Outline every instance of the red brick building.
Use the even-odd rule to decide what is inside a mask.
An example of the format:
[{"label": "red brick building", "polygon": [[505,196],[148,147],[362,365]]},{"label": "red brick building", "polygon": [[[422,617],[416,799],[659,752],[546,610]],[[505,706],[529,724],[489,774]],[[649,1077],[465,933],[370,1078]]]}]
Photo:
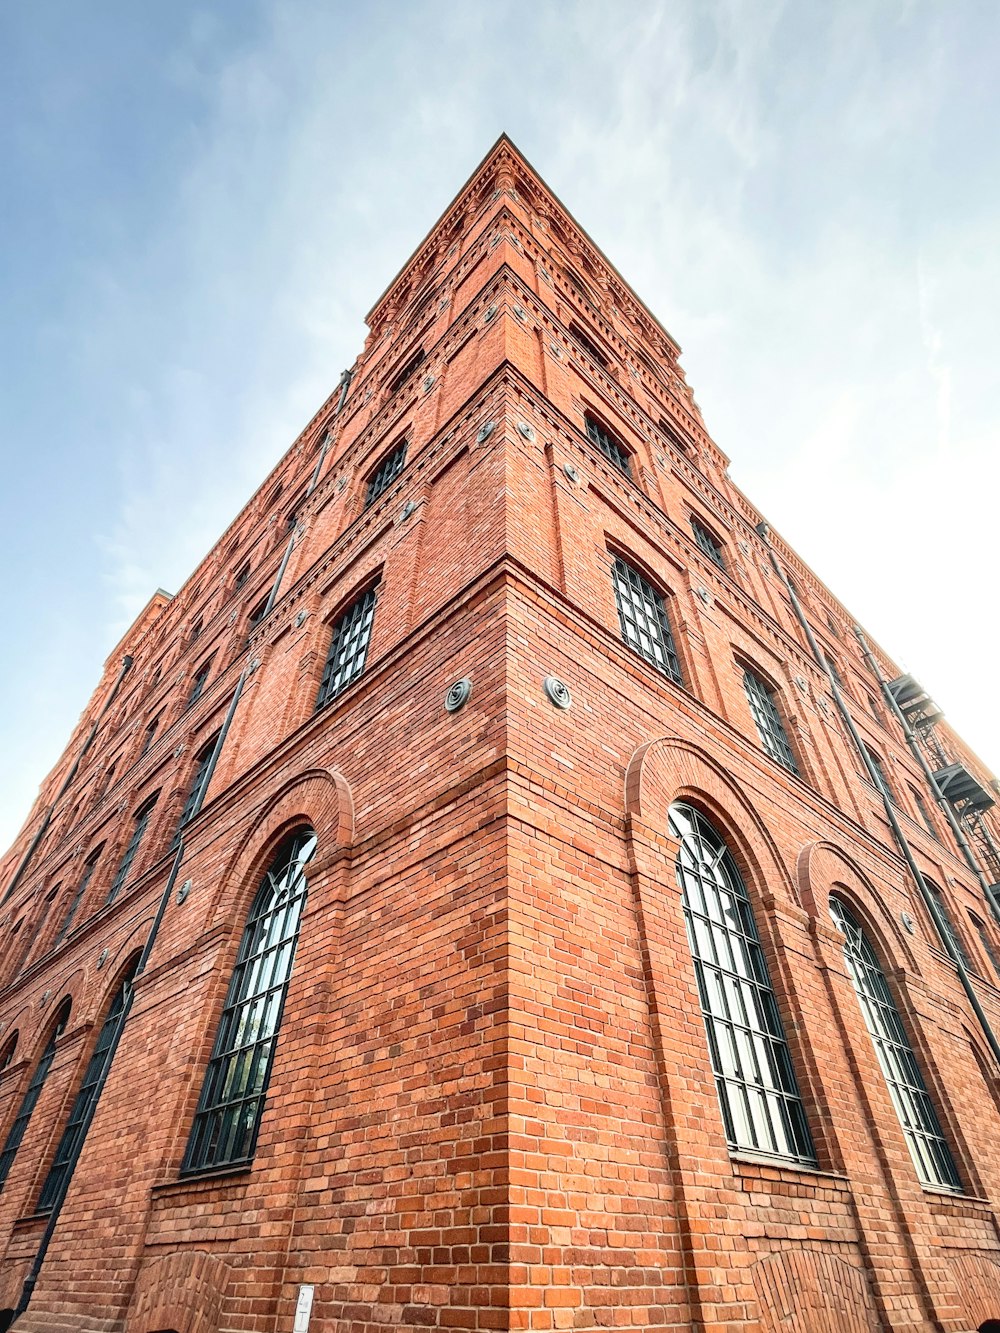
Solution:
[{"label": "red brick building", "polygon": [[754,1330],[763,1333],[1000,1329],[1000,934],[988,888],[999,879],[989,779],[918,686],[855,632],[851,617],[733,485],[685,382],[675,343],[509,142],[502,138],[374,308],[360,358],[177,595],[158,592],[122,641],[2,868],[0,922],[0,1327],[133,1333],[367,1333],[390,1328]]}]

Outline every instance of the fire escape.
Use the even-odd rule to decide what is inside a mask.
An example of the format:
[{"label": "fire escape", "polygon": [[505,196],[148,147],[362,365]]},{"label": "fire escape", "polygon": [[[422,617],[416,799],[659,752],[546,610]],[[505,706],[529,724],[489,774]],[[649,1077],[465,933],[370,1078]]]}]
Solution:
[{"label": "fire escape", "polygon": [[995,805],[996,779],[989,783],[993,793],[979,781],[964,763],[948,750],[937,733],[935,725],[944,715],[912,676],[903,675],[888,683],[888,689],[923,750],[938,789],[950,807],[988,878],[990,901],[995,917],[1000,921],[1000,848],[985,814]]}]

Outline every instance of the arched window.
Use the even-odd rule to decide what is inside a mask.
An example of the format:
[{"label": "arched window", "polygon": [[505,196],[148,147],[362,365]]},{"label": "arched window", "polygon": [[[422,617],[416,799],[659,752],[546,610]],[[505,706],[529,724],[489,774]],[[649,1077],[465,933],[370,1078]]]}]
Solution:
[{"label": "arched window", "polygon": [[755,722],[762,747],[766,753],[793,773],[797,774],[798,770],[783,722],[774,699],[774,694],[767,684],[749,668],[744,668],[744,687],[751,713]]},{"label": "arched window", "polygon": [[54,1057],[56,1044],[66,1027],[70,1012],[70,1002],[67,998],[60,1007],[47,1043],[34,1072],[0,1155],[0,1190],[4,1185],[40,1094]]},{"label": "arched window", "polygon": [[59,1197],[71,1172],[82,1143],[87,1119],[103,1078],[111,1053],[111,1046],[117,1024],[125,1004],[129,987],[139,961],[138,954],[126,971],[109,1007],[85,1074],[60,1141],[51,1167],[40,1194],[37,1209],[38,1213],[50,1211]]},{"label": "arched window", "polygon": [[705,818],[690,806],[676,803],[670,808],[670,830],[681,842],[676,868],[713,1069],[729,1147],[813,1163],[815,1156],[749,898],[738,869],[722,838]]},{"label": "arched window", "polygon": [[961,1189],[958,1174],[905,1029],[878,958],[858,922],[840,899],[831,896],[830,909],[834,922],[844,935],[844,956],[872,1042],[919,1178],[926,1184]]},{"label": "arched window", "polygon": [[249,912],[182,1168],[187,1173],[251,1161],[253,1156],[307,892],[305,868],[318,842],[312,829],[301,828],[284,840],[265,875]]},{"label": "arched window", "polygon": [[16,1028],[7,1039],[0,1053],[0,1072],[6,1069],[13,1061],[17,1048],[19,1036],[19,1032]]}]

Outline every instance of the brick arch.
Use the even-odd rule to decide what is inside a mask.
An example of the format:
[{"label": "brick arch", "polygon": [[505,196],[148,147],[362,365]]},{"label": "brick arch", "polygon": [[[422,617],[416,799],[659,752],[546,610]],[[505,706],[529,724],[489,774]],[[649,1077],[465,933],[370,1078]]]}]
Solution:
[{"label": "brick arch", "polygon": [[124,1333],[217,1333],[230,1280],[230,1269],[223,1259],[204,1250],[177,1252],[144,1261],[138,1276],[126,1320]]},{"label": "brick arch", "polygon": [[762,1333],[879,1333],[880,1324],[865,1271],[859,1264],[826,1250],[798,1248],[777,1251],[759,1260],[752,1268],[752,1277],[761,1313]]},{"label": "brick arch", "polygon": [[209,917],[214,924],[234,919],[234,903],[248,909],[264,872],[282,836],[298,825],[309,823],[318,835],[317,856],[313,863],[312,874],[335,851],[352,844],[354,831],[354,811],[352,794],[346,780],[336,770],[319,768],[305,771],[285,783],[266,806],[246,836],[221,879]]},{"label": "brick arch", "polygon": [[966,1313],[969,1329],[1000,1327],[1000,1252],[969,1252],[950,1258],[949,1263],[962,1307]]},{"label": "brick arch", "polygon": [[796,869],[801,903],[815,917],[825,923],[829,921],[828,900],[834,890],[843,898],[869,935],[884,967],[890,970],[901,967],[919,976],[920,970],[912,946],[901,925],[857,864],[840,848],[830,842],[819,841],[806,844],[800,852]]},{"label": "brick arch", "polygon": [[666,736],[647,742],[635,751],[625,772],[625,814],[666,836],[668,807],[675,801],[686,801],[699,808],[716,827],[758,891],[766,887],[772,893],[781,885],[787,898],[798,905],[799,899],[796,885],[757,810],[729,773],[706,753],[680,738]]}]

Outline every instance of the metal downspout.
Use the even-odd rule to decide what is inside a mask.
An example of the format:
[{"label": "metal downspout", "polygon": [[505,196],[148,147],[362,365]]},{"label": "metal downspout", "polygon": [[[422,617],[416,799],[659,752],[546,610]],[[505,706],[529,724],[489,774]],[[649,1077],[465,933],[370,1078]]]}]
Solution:
[{"label": "metal downspout", "polygon": [[780,566],[768,536],[769,528],[763,521],[756,529],[764,542],[774,570],[789,596],[795,614],[805,634],[814,659],[825,674],[835,703],[873,785],[879,793],[896,842],[924,904],[934,924],[944,950],[955,965],[959,978],[996,1061],[1000,1067],[1000,1045],[976,994],[964,964],[951,942],[939,905],[927,888],[904,833],[898,821],[891,801],[881,782],[858,732],[848,707],[827,660],[816,640],[793,587]]},{"label": "metal downspout", "polygon": [[[109,1043],[108,1052],[87,1112],[82,1120],[76,1148],[70,1160],[23,1288],[11,1324],[25,1312],[30,1302],[65,1199],[111,1069],[133,1003],[135,979],[142,974],[152,953],[162,921],[176,882],[184,855],[185,846],[183,835],[178,842],[169,874],[131,984],[127,987],[122,1008]],[[201,808],[238,705],[246,680],[252,669],[252,663],[248,663],[241,672],[222,727],[216,740],[204,780],[187,823],[196,818]],[[297,535],[292,531],[267,602],[267,611],[274,605]],[[341,392],[332,420],[336,419],[344,405],[353,375],[352,371],[344,371],[340,381]],[[315,489],[330,441],[328,433],[307,490],[306,497]]]}]

